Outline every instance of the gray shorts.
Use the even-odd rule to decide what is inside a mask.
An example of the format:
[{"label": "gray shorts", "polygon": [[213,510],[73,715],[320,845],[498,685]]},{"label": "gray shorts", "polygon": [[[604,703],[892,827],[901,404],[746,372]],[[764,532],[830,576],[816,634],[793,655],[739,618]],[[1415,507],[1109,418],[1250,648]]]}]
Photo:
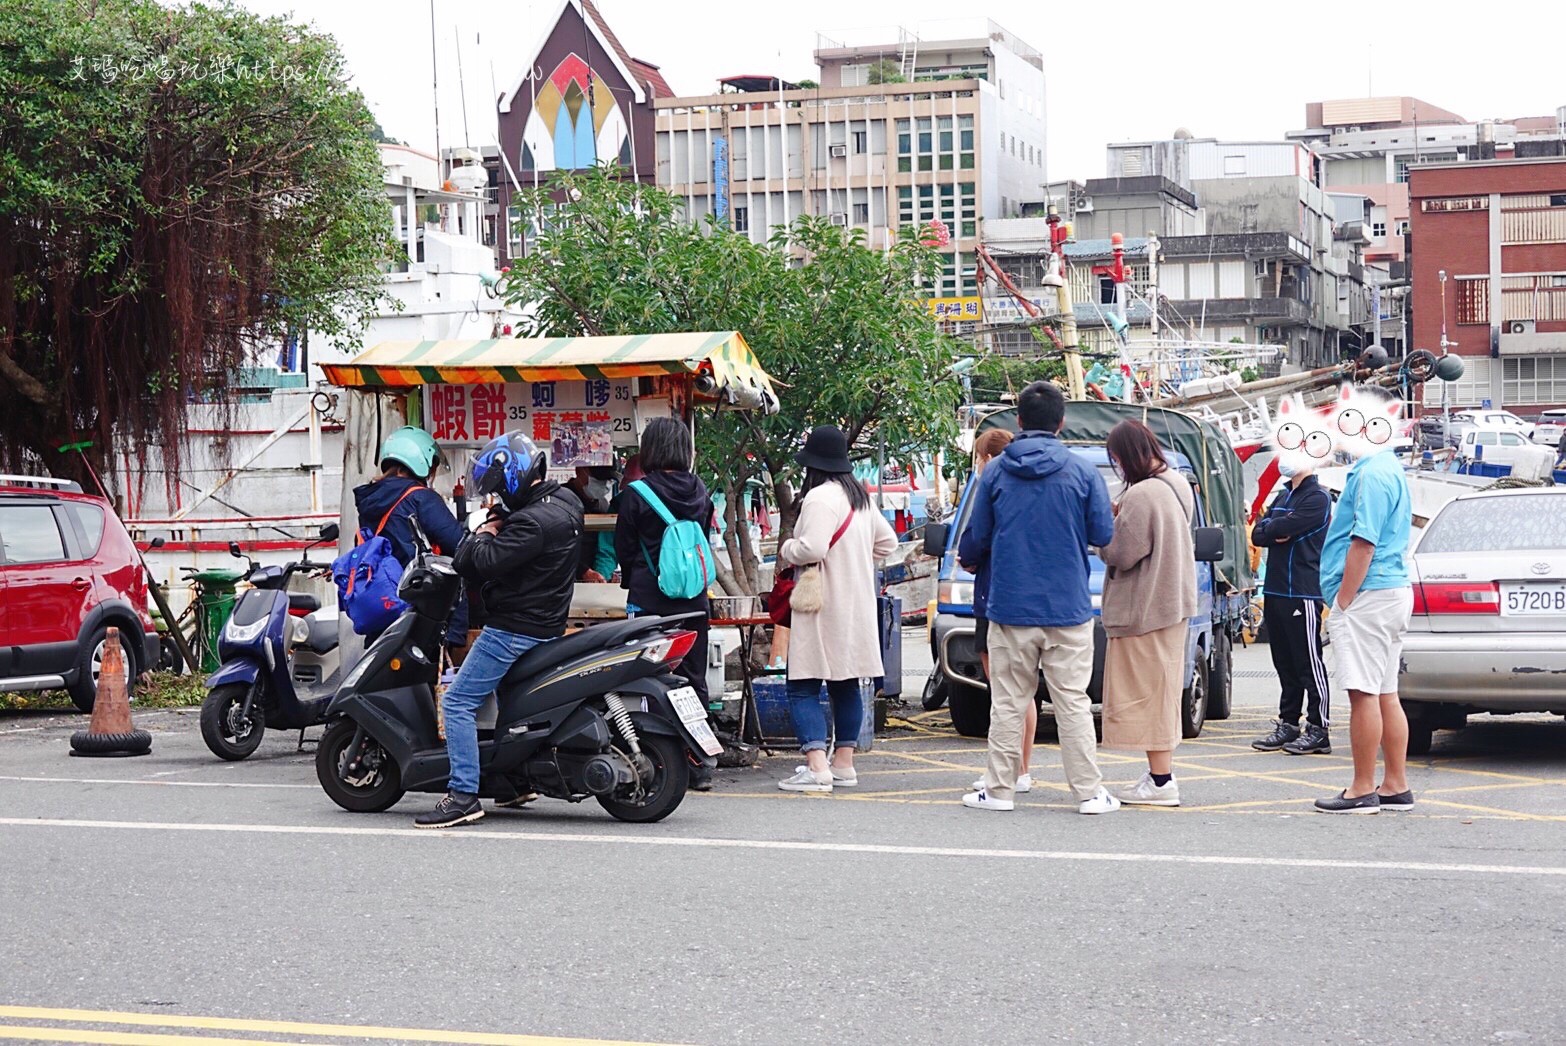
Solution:
[{"label": "gray shorts", "polygon": [[1326,623],[1333,663],[1331,681],[1342,689],[1372,694],[1397,693],[1403,639],[1411,619],[1413,596],[1410,586],[1390,590],[1361,591],[1347,611],[1333,606]]}]

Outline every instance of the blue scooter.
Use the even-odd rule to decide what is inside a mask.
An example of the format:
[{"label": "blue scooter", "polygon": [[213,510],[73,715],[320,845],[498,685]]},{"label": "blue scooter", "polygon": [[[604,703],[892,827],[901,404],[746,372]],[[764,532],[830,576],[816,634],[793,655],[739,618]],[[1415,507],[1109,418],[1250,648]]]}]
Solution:
[{"label": "blue scooter", "polygon": [[281,566],[259,566],[244,556],[236,542],[229,545],[232,556],[246,560],[249,589],[240,598],[217,643],[222,666],[205,681],[209,691],[202,705],[200,722],[203,739],[213,754],[228,761],[244,760],[258,748],[266,728],[300,731],[301,746],[305,728],[322,723],[338,683],[339,667],[337,612],[322,612],[318,599],[307,593],[288,591],[288,582],[297,574],[326,574],[331,565],[309,560],[309,549],[337,540],[339,526],[330,523],[321,530],[319,539],[305,548],[301,561]]}]

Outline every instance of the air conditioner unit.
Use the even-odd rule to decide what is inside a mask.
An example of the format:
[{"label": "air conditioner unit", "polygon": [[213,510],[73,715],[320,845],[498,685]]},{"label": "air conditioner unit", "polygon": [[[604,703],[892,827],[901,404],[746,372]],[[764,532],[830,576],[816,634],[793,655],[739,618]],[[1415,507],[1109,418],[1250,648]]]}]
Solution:
[{"label": "air conditioner unit", "polygon": [[847,146],[844,144],[834,144],[829,147],[829,152],[831,157],[838,158],[846,157],[847,153]]},{"label": "air conditioner unit", "polygon": [[848,216],[845,212],[835,212],[830,215],[829,221],[831,225],[838,226],[845,226],[849,225]]},{"label": "air conditioner unit", "polygon": [[1075,208],[1075,213],[1092,213],[1094,209],[1093,201],[1091,197],[1083,196],[1079,200]]},{"label": "air conditioner unit", "polygon": [[1509,334],[1531,334],[1535,332],[1535,321],[1529,320],[1515,320],[1509,321],[1505,324],[1505,331]]}]

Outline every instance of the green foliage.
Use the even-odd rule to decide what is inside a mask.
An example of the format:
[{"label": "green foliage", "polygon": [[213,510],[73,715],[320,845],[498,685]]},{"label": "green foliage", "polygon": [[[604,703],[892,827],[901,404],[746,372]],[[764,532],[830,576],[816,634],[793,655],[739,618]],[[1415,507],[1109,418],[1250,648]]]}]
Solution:
[{"label": "green foliage", "polygon": [[905,82],[906,78],[902,74],[898,63],[889,58],[884,58],[871,65],[867,71],[867,81],[871,84],[888,84]]},{"label": "green foliage", "polygon": [[1063,360],[990,355],[983,358],[971,371],[971,386],[975,402],[1000,402],[1004,396],[1016,396],[1026,385],[1038,380],[1064,381],[1066,368]]},{"label": "green foliage", "polygon": [[[806,430],[817,423],[837,423],[870,456],[881,438],[892,460],[945,444],[954,435],[957,386],[949,371],[959,344],[939,331],[920,302],[921,290],[939,275],[940,255],[906,235],[889,252],[870,249],[860,230],[846,230],[821,217],[801,216],[764,246],[713,221],[698,226],[683,219],[681,199],[654,187],[616,179],[608,169],[561,177],[547,189],[523,193],[520,212],[531,225],[528,255],[514,262],[503,291],[511,304],[531,310],[522,336],[554,336],[740,330],[777,383],[782,410],[769,418],[754,412],[704,412],[697,426],[700,462],[707,479],[735,505],[747,479],[770,480],[789,527],[792,517],[792,456]],[[735,587],[754,592],[754,549],[731,547],[734,560],[745,564]]]},{"label": "green foliage", "polygon": [[[201,704],[207,694],[203,675],[178,675],[167,672],[148,672],[136,681],[133,709],[194,707]],[[0,711],[48,711],[75,712],[75,707],[66,691],[32,691],[28,692],[0,693]]]},{"label": "green foliage", "polygon": [[796,85],[798,89],[807,90],[812,90],[819,89],[820,85],[818,81],[809,78],[798,81]]},{"label": "green foliage", "polygon": [[17,466],[36,457],[70,475],[74,462],[53,449],[82,434],[102,456],[118,441],[162,444],[177,468],[185,405],[192,396],[223,403],[227,376],[259,345],[305,328],[337,340],[354,336],[382,293],[377,264],[389,254],[391,230],[372,118],[359,93],[349,88],[342,58],[333,39],[282,19],[259,17],[231,4],[165,6],[151,0],[6,0],[0,7],[0,379],[14,391],[0,420],[0,466]]}]

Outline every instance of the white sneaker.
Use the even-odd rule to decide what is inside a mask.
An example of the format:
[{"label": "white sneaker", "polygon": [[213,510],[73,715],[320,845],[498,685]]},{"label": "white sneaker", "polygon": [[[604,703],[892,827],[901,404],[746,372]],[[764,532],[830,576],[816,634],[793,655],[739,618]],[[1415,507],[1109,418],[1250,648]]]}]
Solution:
[{"label": "white sneaker", "polygon": [[1004,812],[1014,811],[1015,803],[1011,800],[1003,800],[994,798],[988,795],[987,791],[981,787],[978,791],[964,795],[962,802],[965,807],[976,809]]},{"label": "white sneaker", "polygon": [[1114,812],[1120,808],[1122,802],[1101,786],[1095,796],[1079,803],[1079,814],[1094,815]]},{"label": "white sneaker", "polygon": [[[1031,792],[1032,784],[1031,774],[1025,773],[1018,777],[1013,791],[1020,794]],[[985,779],[982,777],[973,783],[971,787],[977,790],[983,790],[985,787]]]},{"label": "white sneaker", "polygon": [[1124,804],[1169,807],[1177,807],[1181,804],[1178,785],[1173,778],[1165,785],[1159,786],[1154,783],[1151,772],[1145,772],[1141,779],[1133,786],[1120,790],[1118,797]]},{"label": "white sneaker", "polygon": [[[855,768],[850,768],[845,771],[831,765],[829,769],[834,785],[840,787],[850,787],[857,786],[857,772]],[[795,767],[796,774],[809,769],[805,764]]]},{"label": "white sneaker", "polygon": [[778,787],[782,790],[794,792],[811,792],[830,793],[833,789],[833,775],[829,772],[816,773],[807,767],[802,767],[792,776],[779,782]]}]

